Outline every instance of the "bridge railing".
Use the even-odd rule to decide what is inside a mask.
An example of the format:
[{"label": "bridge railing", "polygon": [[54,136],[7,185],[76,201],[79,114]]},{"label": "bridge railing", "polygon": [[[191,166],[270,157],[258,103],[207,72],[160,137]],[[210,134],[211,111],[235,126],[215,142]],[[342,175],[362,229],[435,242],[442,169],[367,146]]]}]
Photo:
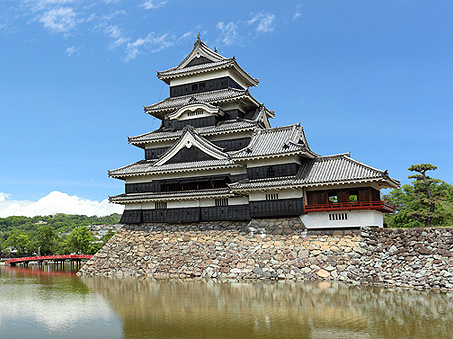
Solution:
[{"label": "bridge railing", "polygon": [[5,264],[8,265],[12,263],[17,263],[34,261],[55,260],[64,260],[85,259],[89,259],[94,255],[89,255],[81,254],[79,255],[61,255],[39,256],[33,256],[29,257],[13,258],[6,261],[5,260]]}]

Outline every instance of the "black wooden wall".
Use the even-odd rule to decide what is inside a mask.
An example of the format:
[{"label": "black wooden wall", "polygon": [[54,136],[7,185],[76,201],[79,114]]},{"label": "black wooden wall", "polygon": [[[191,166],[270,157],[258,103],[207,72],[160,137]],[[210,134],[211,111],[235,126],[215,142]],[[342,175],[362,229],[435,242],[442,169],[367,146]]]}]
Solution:
[{"label": "black wooden wall", "polygon": [[186,95],[216,90],[230,88],[245,89],[241,86],[230,77],[222,77],[220,78],[212,79],[199,82],[195,82],[187,84],[175,86],[170,86],[170,97],[176,97]]},{"label": "black wooden wall", "polygon": [[185,120],[173,120],[167,119],[163,120],[163,127],[175,130],[180,130],[184,128],[185,126],[189,125],[195,127],[199,127],[212,126],[216,125],[219,121],[218,117],[214,116],[208,116],[210,117],[205,117],[189,119]]},{"label": "black wooden wall", "polygon": [[249,220],[253,218],[281,217],[288,216],[296,216],[303,213],[303,204],[301,199],[289,199],[262,201],[253,201],[246,205],[234,205],[215,207],[204,207],[165,209],[135,210],[126,210],[121,219],[121,223],[130,224],[142,223],[161,222],[177,223],[186,222],[213,221],[236,220]]},{"label": "black wooden wall", "polygon": [[253,167],[247,168],[247,172],[249,179],[256,179],[289,176],[296,175],[299,168],[299,164],[295,163],[291,163],[289,164],[284,164],[268,166]]}]

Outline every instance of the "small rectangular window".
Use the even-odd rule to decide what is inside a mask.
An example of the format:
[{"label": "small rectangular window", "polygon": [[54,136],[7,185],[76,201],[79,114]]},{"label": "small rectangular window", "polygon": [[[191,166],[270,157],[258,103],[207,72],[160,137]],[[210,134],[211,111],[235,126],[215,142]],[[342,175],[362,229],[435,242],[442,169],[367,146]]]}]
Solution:
[{"label": "small rectangular window", "polygon": [[200,83],[199,86],[199,90],[204,90],[205,88],[205,83]]},{"label": "small rectangular window", "polygon": [[357,202],[358,200],[358,191],[356,190],[350,190],[349,193],[349,202]]},{"label": "small rectangular window", "polygon": [[167,202],[155,202],[155,209],[167,209]]},{"label": "small rectangular window", "polygon": [[328,202],[331,203],[338,203],[338,197],[336,192],[328,192]]},{"label": "small rectangular window", "polygon": [[198,89],[198,84],[192,84],[192,91],[197,91]]},{"label": "small rectangular window", "polygon": [[215,199],[215,206],[218,207],[224,206],[228,206],[228,199],[226,198],[222,199]]},{"label": "small rectangular window", "polygon": [[348,220],[348,214],[346,213],[329,213],[329,221],[346,220]]},{"label": "small rectangular window", "polygon": [[276,193],[274,194],[266,194],[266,200],[278,200],[278,194]]}]

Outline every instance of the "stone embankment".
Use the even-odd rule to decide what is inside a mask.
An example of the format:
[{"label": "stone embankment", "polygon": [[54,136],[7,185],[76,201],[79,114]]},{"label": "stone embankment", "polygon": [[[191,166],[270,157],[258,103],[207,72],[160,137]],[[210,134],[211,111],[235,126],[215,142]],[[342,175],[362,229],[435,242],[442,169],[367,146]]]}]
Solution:
[{"label": "stone embankment", "polygon": [[387,229],[370,228],[362,230],[359,250],[350,262],[348,269],[347,280],[353,282],[404,286],[402,287],[453,289],[453,228],[447,228]]},{"label": "stone embankment", "polygon": [[301,280],[314,280],[319,279],[425,288],[453,289],[453,229],[422,229],[396,230],[369,228],[358,231],[342,230],[318,232],[307,232],[298,218],[254,220],[250,222],[206,222],[194,224],[154,224],[126,226],[119,232],[78,272],[82,275],[103,275],[108,276],[129,275],[159,278],[272,279]]}]

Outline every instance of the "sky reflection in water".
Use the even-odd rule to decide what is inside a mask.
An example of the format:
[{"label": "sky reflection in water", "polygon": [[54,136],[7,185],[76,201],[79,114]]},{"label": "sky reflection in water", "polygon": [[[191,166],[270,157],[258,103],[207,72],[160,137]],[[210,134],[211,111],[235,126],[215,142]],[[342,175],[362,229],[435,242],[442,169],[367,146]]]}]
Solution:
[{"label": "sky reflection in water", "polygon": [[36,270],[33,275],[27,269],[1,268],[0,286],[1,290],[0,328],[3,338],[175,338],[402,338],[450,338],[453,331],[453,311],[452,294],[433,292],[354,286],[323,282],[319,283],[257,282],[252,283],[183,281],[160,281],[126,278],[77,277],[72,274],[46,275]]}]

